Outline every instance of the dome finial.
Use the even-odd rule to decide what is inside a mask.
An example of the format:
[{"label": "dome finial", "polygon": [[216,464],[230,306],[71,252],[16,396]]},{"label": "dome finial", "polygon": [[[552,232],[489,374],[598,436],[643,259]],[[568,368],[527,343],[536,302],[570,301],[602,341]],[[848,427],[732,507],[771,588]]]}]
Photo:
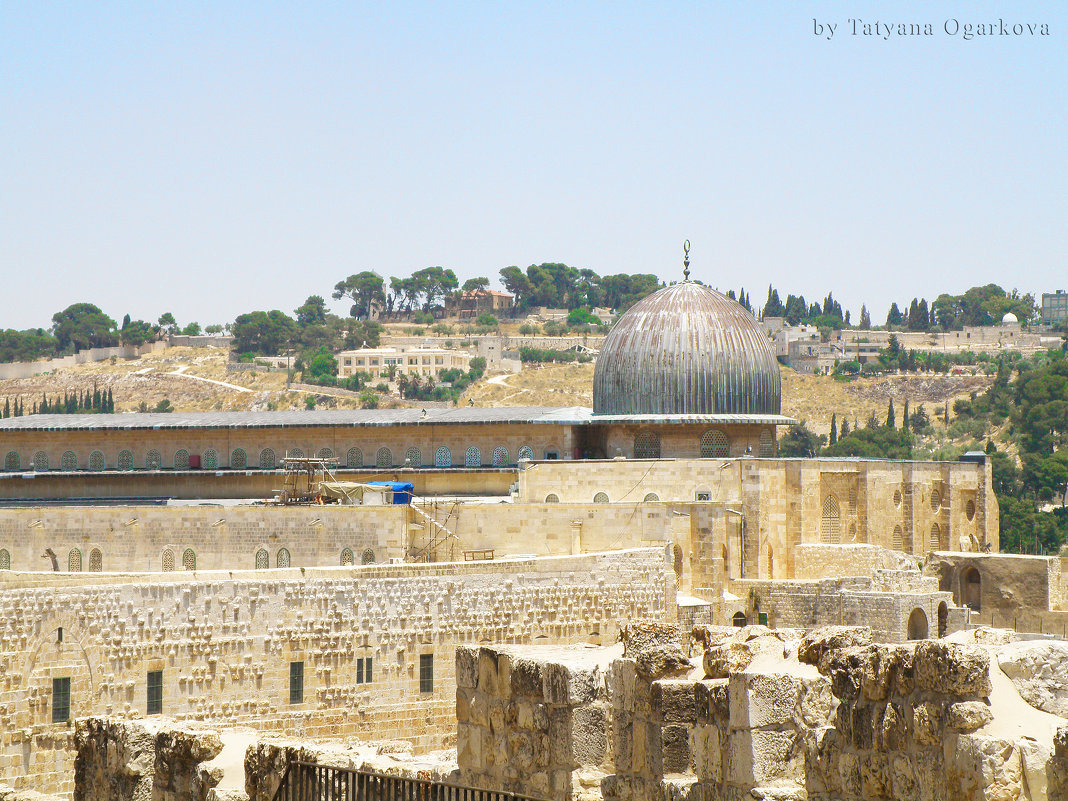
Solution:
[{"label": "dome finial", "polygon": [[684,282],[689,282],[689,259],[690,243],[688,239],[683,242],[684,258]]}]

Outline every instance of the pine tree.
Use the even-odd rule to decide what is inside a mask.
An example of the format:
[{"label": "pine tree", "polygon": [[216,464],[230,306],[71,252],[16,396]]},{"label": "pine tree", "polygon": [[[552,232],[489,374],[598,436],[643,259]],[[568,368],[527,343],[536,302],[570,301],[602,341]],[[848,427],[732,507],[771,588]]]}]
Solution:
[{"label": "pine tree", "polygon": [[887,414],[886,425],[889,428],[896,428],[895,411],[892,397],[889,401]]},{"label": "pine tree", "polygon": [[838,442],[837,421],[836,413],[832,413],[832,418],[830,426],[829,439],[829,445],[834,445]]},{"label": "pine tree", "polygon": [[909,411],[909,402],[906,397],[904,405],[903,413],[902,430],[907,432],[910,428]]}]

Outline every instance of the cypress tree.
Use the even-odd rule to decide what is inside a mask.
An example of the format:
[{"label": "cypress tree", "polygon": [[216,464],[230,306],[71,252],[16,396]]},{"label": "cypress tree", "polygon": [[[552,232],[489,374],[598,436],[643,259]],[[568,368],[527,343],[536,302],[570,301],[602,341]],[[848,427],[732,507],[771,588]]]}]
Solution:
[{"label": "cypress tree", "polygon": [[948,401],[946,401],[944,407],[943,421],[945,425],[949,426],[949,412]]},{"label": "cypress tree", "polygon": [[101,398],[100,393],[95,383],[94,382],[92,405],[92,411],[100,411],[101,403]]},{"label": "cypress tree", "polygon": [[909,413],[909,402],[906,397],[904,405],[903,416],[902,429],[907,432],[910,428]]},{"label": "cypress tree", "polygon": [[10,398],[6,396],[5,400],[5,404],[3,412],[3,417],[8,419],[11,415]]},{"label": "cypress tree", "polygon": [[832,413],[832,418],[830,426],[829,439],[829,444],[833,446],[837,443],[838,439],[837,424],[836,413]]},{"label": "cypress tree", "polygon": [[840,438],[846,437],[849,433],[850,429],[848,420],[847,418],[842,421],[840,434]]},{"label": "cypress tree", "polygon": [[114,404],[112,392],[110,386],[107,391],[107,404],[106,413],[114,413]]},{"label": "cypress tree", "polygon": [[886,425],[889,428],[896,428],[895,411],[892,397],[889,401],[887,414]]}]

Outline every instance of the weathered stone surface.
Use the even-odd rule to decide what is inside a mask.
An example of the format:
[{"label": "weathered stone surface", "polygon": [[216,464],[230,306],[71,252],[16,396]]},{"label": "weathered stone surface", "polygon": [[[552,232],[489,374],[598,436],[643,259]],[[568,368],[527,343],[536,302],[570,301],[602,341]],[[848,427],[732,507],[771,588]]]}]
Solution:
[{"label": "weathered stone surface", "polygon": [[974,636],[977,644],[999,646],[1018,641],[1018,636],[1014,630],[995,628],[981,626],[974,629]]},{"label": "weathered stone surface", "polygon": [[636,669],[638,674],[647,681],[668,677],[672,677],[689,672],[693,666],[682,649],[677,643],[651,647],[639,653],[636,660]]},{"label": "weathered stone surface", "polygon": [[991,721],[993,716],[988,705],[980,701],[964,701],[950,704],[946,711],[946,726],[966,734],[971,733],[981,728]]},{"label": "weathered stone surface", "polygon": [[991,689],[989,674],[989,654],[980,646],[968,646],[938,641],[924,641],[917,645],[914,660],[915,681],[919,689],[960,697],[976,696],[987,697]]},{"label": "weathered stone surface", "polygon": [[714,646],[705,651],[702,660],[706,678],[715,679],[724,679],[735,673],[745,670],[752,661],[755,655],[753,649],[746,643],[731,642]]},{"label": "weathered stone surface", "polygon": [[1038,709],[1063,717],[1068,717],[1068,642],[1014,642],[997,649],[998,662],[1003,672],[1010,678],[1024,700]]},{"label": "weathered stone surface", "polygon": [[827,626],[806,633],[802,638],[798,647],[798,660],[808,664],[819,665],[824,654],[829,651],[852,647],[866,646],[872,643],[871,627]]},{"label": "weathered stone surface", "polygon": [[677,626],[647,621],[634,621],[623,626],[620,631],[620,638],[624,646],[624,657],[635,658],[644,651],[662,646],[674,645],[682,648],[681,634]]},{"label": "weathered stone surface", "polygon": [[976,735],[961,735],[957,739],[952,761],[947,766],[947,784],[953,798],[978,799],[985,801],[1017,801],[1021,795],[1023,768],[1020,752],[1012,742],[1003,739]]}]

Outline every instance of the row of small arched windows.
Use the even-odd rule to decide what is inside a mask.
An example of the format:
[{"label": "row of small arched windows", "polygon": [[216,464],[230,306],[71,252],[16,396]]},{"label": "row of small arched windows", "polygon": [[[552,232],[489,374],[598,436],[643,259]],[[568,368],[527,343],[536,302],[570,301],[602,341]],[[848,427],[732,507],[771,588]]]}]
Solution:
[{"label": "row of small arched windows", "polygon": [[[821,542],[828,544],[838,544],[842,543],[841,528],[841,512],[839,503],[833,495],[828,495],[823,502],[821,525]],[[895,525],[891,535],[891,549],[911,553],[915,552],[911,532],[905,533],[900,525]],[[950,550],[949,529],[936,522],[931,524],[929,543],[931,547],[940,550]],[[849,531],[855,537],[856,529],[854,523]]]},{"label": "row of small arched windows", "polygon": [[[175,570],[175,554],[173,550],[169,548],[165,548],[161,554],[162,570],[168,572]],[[182,557],[182,569],[192,571],[196,570],[196,555],[194,549],[188,548],[184,550]]]},{"label": "row of small arched windows", "polygon": [[[379,468],[390,468],[397,465],[393,451],[387,447],[381,447],[375,454],[373,466]],[[275,469],[280,459],[273,448],[265,448],[259,452],[257,466],[262,469]],[[434,453],[433,462],[434,467],[453,467],[453,456],[450,448],[441,445]],[[247,469],[249,465],[248,454],[243,448],[234,448],[230,455],[229,467],[233,469]],[[502,467],[511,464],[508,447],[498,446],[493,449],[490,462],[491,466]],[[366,467],[363,450],[353,446],[346,454],[345,465],[350,468]],[[201,455],[200,466],[207,470],[216,470],[220,467],[218,451],[208,448]],[[477,447],[471,446],[464,452],[464,467],[479,467],[483,465],[482,451]],[[414,467],[424,466],[420,448],[411,447],[406,450],[401,464]],[[174,452],[172,464],[175,470],[188,470],[190,466],[190,452],[184,448]],[[68,450],[61,455],[59,468],[65,471],[79,470],[79,461],[75,452]],[[36,451],[31,460],[31,470],[41,472],[50,470],[49,457],[44,451]],[[123,450],[118,453],[115,467],[119,470],[134,470],[134,456],[131,450]],[[157,470],[163,465],[162,453],[153,448],[145,454],[144,469]],[[104,470],[108,467],[103,452],[95,450],[90,453],[87,464],[88,470]],[[6,454],[4,467],[7,472],[22,470],[20,453],[11,451]],[[534,450],[529,446],[522,446],[517,453],[517,459],[534,459]],[[334,459],[334,451],[328,447],[318,450],[317,457],[323,459]],[[288,450],[287,455],[292,458],[303,458],[303,449]]]},{"label": "row of small arched windows", "polygon": [[[67,568],[68,572],[83,572],[83,554],[81,550],[77,548],[72,548],[68,553],[68,559]],[[89,553],[88,560],[88,572],[102,572],[102,551],[98,548],[92,548]]]},{"label": "row of small arched windows", "polygon": [[[730,456],[730,450],[729,439],[723,431],[716,429],[709,429],[702,434],[699,453],[701,458],[725,458]],[[661,441],[658,433],[650,430],[637,432],[634,441],[634,459],[657,459],[661,457]],[[766,429],[761,432],[759,440],[759,455],[766,458],[774,456],[775,450],[773,437],[770,431]]]}]

